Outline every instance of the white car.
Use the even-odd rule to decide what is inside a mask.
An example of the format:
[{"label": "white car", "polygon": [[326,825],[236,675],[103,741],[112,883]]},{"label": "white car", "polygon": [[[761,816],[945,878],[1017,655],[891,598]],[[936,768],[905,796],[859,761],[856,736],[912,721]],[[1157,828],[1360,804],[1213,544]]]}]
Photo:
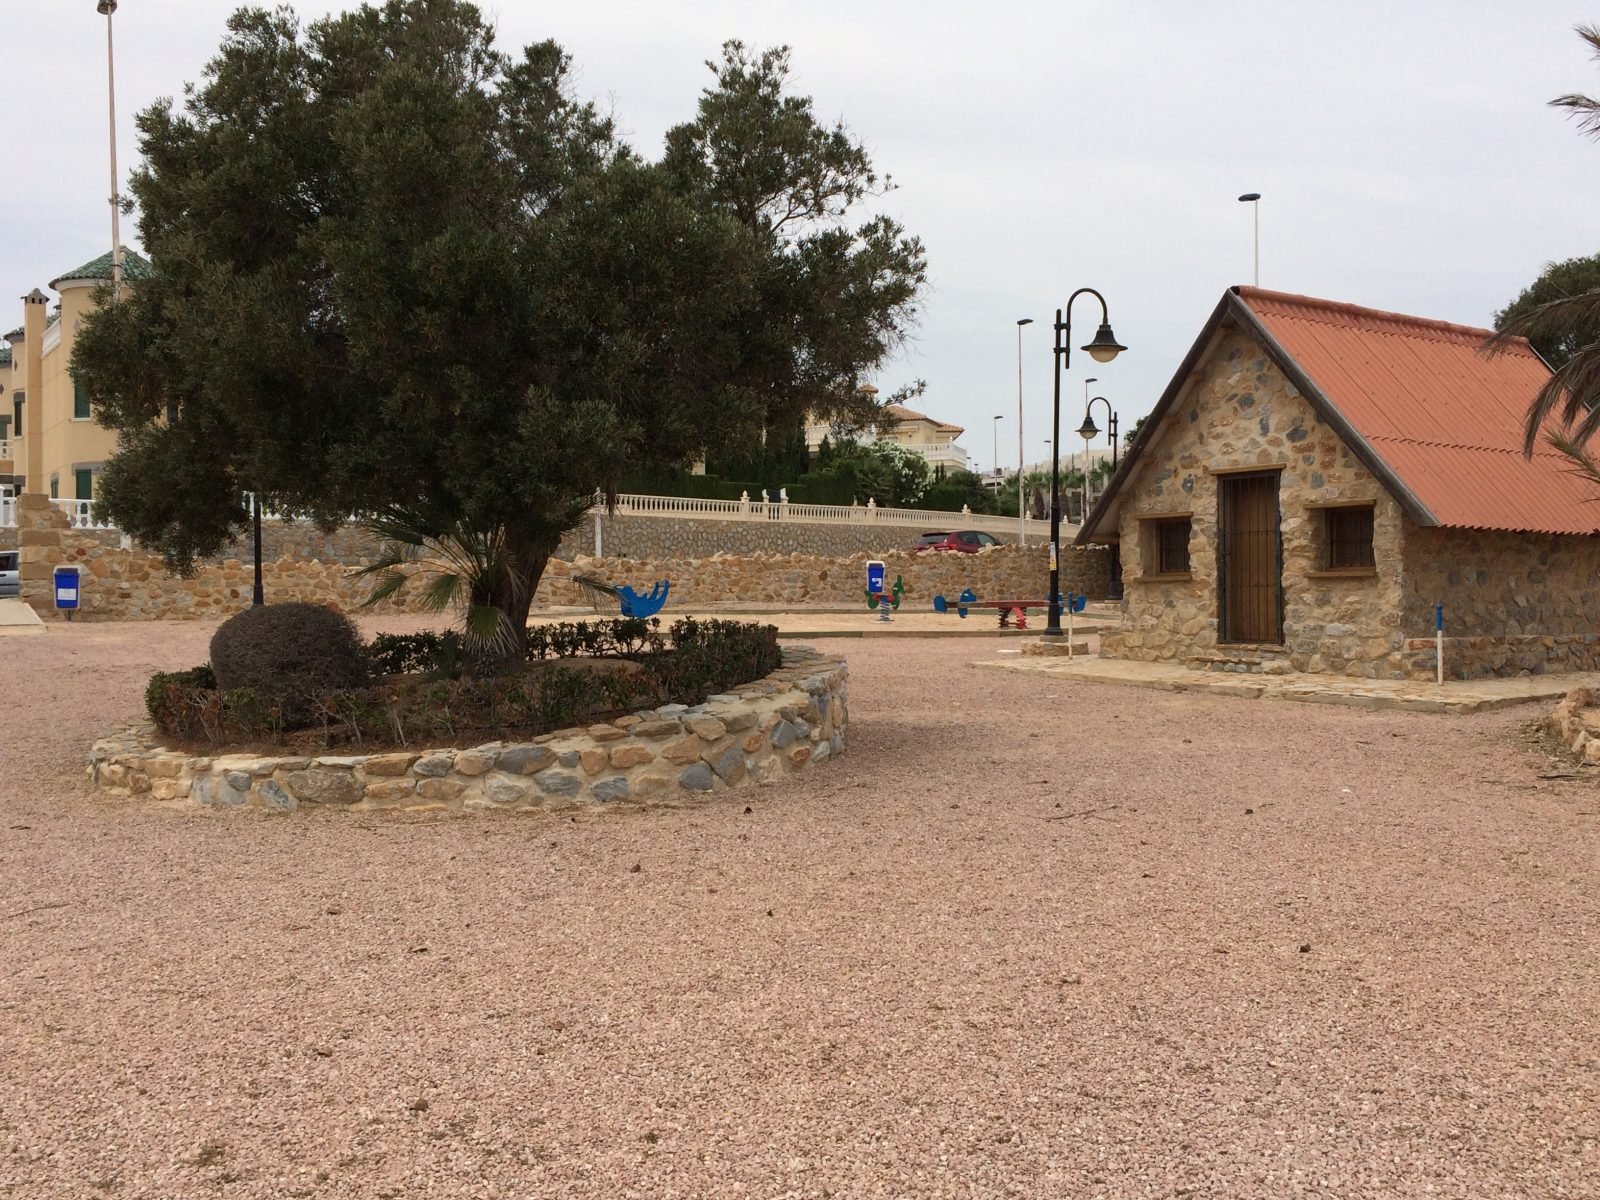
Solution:
[{"label": "white car", "polygon": [[19,555],[17,551],[0,551],[0,598],[20,596]]}]

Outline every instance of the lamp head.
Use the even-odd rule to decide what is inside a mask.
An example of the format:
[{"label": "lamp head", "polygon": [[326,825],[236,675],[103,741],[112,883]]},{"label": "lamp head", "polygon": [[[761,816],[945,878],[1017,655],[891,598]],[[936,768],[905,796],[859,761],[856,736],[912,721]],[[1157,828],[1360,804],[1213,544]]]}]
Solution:
[{"label": "lamp head", "polygon": [[1118,354],[1128,348],[1118,342],[1108,322],[1101,323],[1093,340],[1082,348],[1095,362],[1106,363],[1112,361]]},{"label": "lamp head", "polygon": [[1086,442],[1091,441],[1099,434],[1100,430],[1094,422],[1091,414],[1086,412],[1084,420],[1077,432]]},{"label": "lamp head", "polygon": [[1016,321],[1016,323],[1019,327],[1034,323],[1034,318],[1021,318]]},{"label": "lamp head", "polygon": [[117,10],[118,4],[118,0],[98,0],[97,7],[97,14],[109,16]]},{"label": "lamp head", "polygon": [[1261,200],[1261,194],[1256,192],[1249,192],[1239,196],[1238,199],[1241,202],[1254,202]]}]

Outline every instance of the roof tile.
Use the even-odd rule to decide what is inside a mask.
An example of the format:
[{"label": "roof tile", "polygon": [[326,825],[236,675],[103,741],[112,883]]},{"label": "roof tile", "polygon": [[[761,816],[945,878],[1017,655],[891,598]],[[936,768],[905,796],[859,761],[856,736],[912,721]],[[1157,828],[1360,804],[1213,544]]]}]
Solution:
[{"label": "roof tile", "polygon": [[1530,460],[1523,455],[1523,417],[1534,395],[1549,377],[1549,370],[1525,342],[1519,341],[1500,354],[1485,354],[1481,347],[1492,331],[1243,286],[1237,294],[1296,365],[1443,526],[1586,535],[1600,530],[1600,496],[1592,485],[1574,474],[1565,458],[1541,441]]}]

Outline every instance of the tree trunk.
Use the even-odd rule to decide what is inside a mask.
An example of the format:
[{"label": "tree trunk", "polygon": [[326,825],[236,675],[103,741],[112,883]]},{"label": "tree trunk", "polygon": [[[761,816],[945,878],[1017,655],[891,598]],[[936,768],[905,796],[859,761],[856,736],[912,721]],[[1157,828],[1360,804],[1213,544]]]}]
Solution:
[{"label": "tree trunk", "polygon": [[504,626],[510,633],[505,652],[497,661],[484,665],[494,673],[516,670],[526,660],[528,615],[540,582],[549,562],[559,545],[559,540],[536,534],[529,535],[512,528],[506,530],[509,565],[509,576],[498,579],[482,601],[501,612]]}]

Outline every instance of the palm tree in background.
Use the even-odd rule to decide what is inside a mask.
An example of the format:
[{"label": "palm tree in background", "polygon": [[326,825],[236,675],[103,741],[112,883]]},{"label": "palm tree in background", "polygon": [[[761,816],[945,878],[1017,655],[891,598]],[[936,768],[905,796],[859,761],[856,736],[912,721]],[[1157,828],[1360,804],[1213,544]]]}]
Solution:
[{"label": "palm tree in background", "polygon": [[[1490,352],[1505,349],[1515,338],[1524,337],[1536,344],[1558,341],[1575,348],[1567,360],[1559,364],[1529,406],[1525,420],[1525,454],[1531,457],[1542,432],[1549,443],[1573,462],[1575,470],[1600,484],[1600,465],[1587,445],[1600,429],[1600,288],[1591,288],[1550,300],[1519,313],[1508,310],[1497,333],[1485,345]],[[1576,118],[1582,134],[1600,140],[1600,99],[1577,93],[1560,96],[1548,103]],[[1589,46],[1592,58],[1600,63],[1600,25],[1579,25],[1575,31]],[[1554,414],[1560,428],[1546,426]]]}]

